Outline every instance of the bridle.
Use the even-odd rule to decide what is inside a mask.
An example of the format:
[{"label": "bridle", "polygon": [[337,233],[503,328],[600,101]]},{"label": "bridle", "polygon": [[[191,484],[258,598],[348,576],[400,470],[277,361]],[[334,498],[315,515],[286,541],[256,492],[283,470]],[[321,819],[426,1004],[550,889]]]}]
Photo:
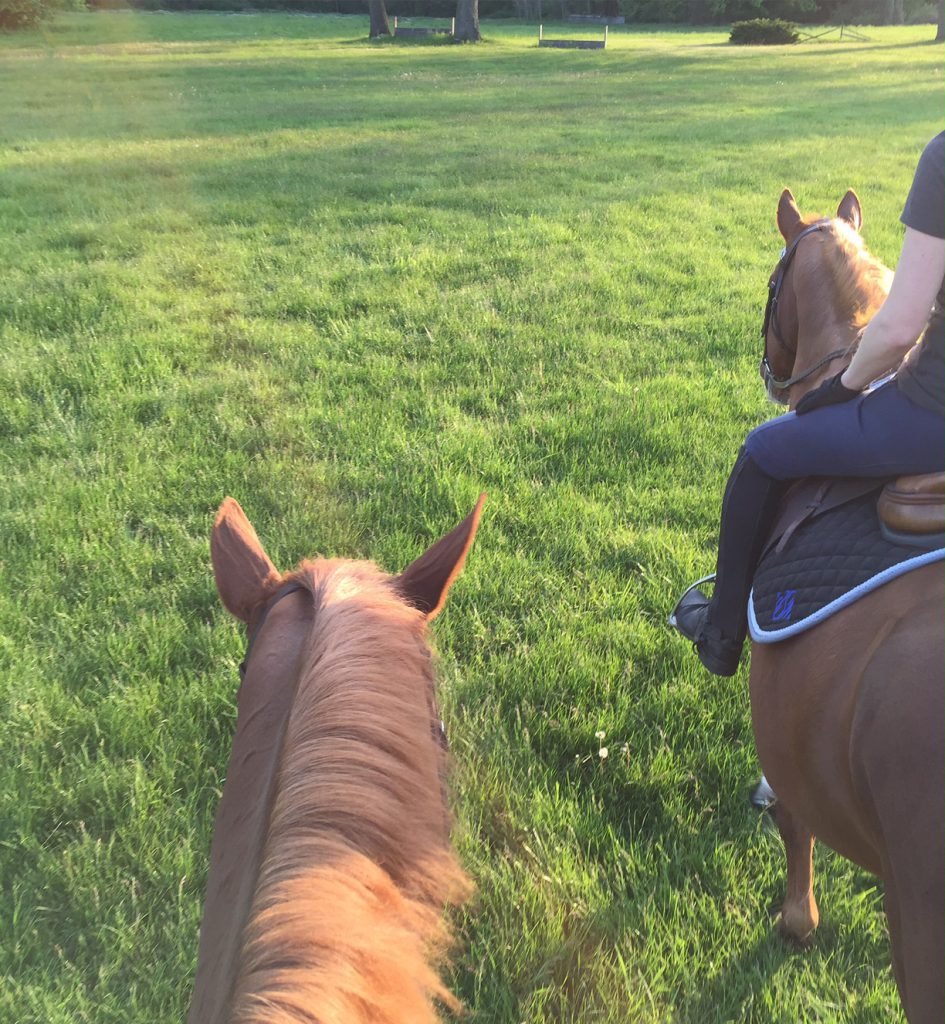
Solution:
[{"label": "bridle", "polygon": [[279,587],[265,605],[259,618],[249,635],[244,656],[239,666],[239,673],[241,681],[245,678],[247,664],[248,664],[253,646],[261,631],[270,612],[283,598],[298,591],[305,591],[309,589],[299,582],[292,580]]},{"label": "bridle", "polygon": [[[297,580],[291,580],[278,588],[265,604],[258,620],[253,627],[249,635],[243,659],[239,666],[239,674],[241,682],[245,679],[246,672],[253,646],[259,635],[272,609],[284,598],[295,592],[304,591],[311,594],[310,589]],[[431,681],[431,690],[430,699],[432,722],[432,730],[435,739],[444,751],[450,749],[444,723],[439,714],[435,691]]]},{"label": "bridle", "polygon": [[760,366],[761,375],[769,390],[785,391],[794,385],[808,378],[826,364],[849,353],[849,347],[840,348],[829,353],[812,366],[801,372],[785,378],[777,378],[769,363],[767,352],[767,341],[769,330],[773,333],[775,338],[782,346],[787,347],[779,326],[778,311],[781,292],[786,276],[799,244],[806,236],[827,229],[830,223],[829,219],[824,219],[806,228],[795,238],[791,244],[783,249],[773,277],[769,282],[768,295],[761,334],[764,346],[763,355]]}]

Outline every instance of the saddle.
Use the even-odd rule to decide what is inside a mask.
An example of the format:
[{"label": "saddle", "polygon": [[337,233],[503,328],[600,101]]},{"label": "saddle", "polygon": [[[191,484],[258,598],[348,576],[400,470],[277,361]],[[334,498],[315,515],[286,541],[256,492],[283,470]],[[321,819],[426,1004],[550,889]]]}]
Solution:
[{"label": "saddle", "polygon": [[924,546],[942,542],[945,531],[945,472],[914,476],[905,476],[887,484],[881,493],[877,508],[884,534],[887,538],[903,544],[915,543],[918,538]]},{"label": "saddle", "polygon": [[875,490],[880,491],[876,506],[882,535],[892,543],[921,548],[940,548],[945,540],[945,472],[904,476],[887,481],[885,485],[873,478],[807,478],[796,482],[786,493],[779,513],[764,549],[764,554],[773,549],[781,551],[800,524]]}]

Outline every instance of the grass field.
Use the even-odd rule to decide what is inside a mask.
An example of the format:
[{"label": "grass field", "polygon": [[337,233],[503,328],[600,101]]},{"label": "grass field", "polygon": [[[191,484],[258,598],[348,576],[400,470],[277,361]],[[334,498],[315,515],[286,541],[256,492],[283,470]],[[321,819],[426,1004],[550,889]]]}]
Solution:
[{"label": "grass field", "polygon": [[876,880],[820,849],[818,888],[824,922],[810,951],[790,951],[772,934],[768,911],[782,896],[781,843],[746,807],[746,787],[756,774],[744,670],[733,681],[711,678],[663,623],[681,586],[712,568],[720,489],[743,434],[772,414],[756,372],[766,277],[781,247],[773,216],[780,189],[790,185],[804,211],[832,212],[847,186],[861,195],[871,250],[894,263],[902,233],[897,218],[921,147],[941,126],[942,60],[930,27],[867,30],[869,42],[828,41],[791,48],[729,48],[724,31],[612,30],[606,52],[538,50],[535,26],[485,24],[479,47],[367,41],[367,18],[113,14],[65,16],[39,33],[0,37],[0,571],[0,1024],[169,1024],[183,1015],[192,982],[210,831],[228,754],[242,635],[217,602],[207,554],[213,511],[226,493],[240,499],[280,568],[316,552],[371,558],[395,571],[466,514],[481,489],[491,494],[475,551],[435,632],[453,753],[457,843],[480,894],[462,918],[452,982],[478,1024],[558,1022],[886,1022],[900,1019]]}]

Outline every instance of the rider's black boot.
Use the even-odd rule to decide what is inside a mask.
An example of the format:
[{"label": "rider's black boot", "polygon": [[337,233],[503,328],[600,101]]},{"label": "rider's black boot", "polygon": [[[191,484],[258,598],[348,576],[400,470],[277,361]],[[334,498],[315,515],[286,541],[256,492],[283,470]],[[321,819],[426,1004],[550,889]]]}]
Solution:
[{"label": "rider's black boot", "polygon": [[742,447],[728,481],[722,504],[719,547],[715,586],[711,600],[694,585],[684,592],[668,621],[694,644],[702,664],[716,675],[729,676],[736,672],[747,628],[747,603],[755,570],[784,486],[766,474]]}]

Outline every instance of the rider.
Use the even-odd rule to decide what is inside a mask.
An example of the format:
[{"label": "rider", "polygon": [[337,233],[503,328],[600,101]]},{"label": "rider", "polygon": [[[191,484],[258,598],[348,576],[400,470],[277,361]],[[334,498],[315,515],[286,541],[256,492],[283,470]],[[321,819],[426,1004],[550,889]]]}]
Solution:
[{"label": "rider", "polygon": [[[807,476],[893,476],[945,470],[945,213],[945,131],[931,140],[922,153],[901,218],[906,230],[899,260],[887,299],[864,330],[850,365],[802,398],[795,410],[755,428],[747,437],[730,476],[723,499],[715,585],[711,601],[695,586],[684,592],[669,621],[694,644],[700,660],[714,675],[729,676],[735,674],[747,629],[747,603],[753,575],[779,499],[790,480]],[[895,378],[866,393],[863,389],[899,365]]]}]

